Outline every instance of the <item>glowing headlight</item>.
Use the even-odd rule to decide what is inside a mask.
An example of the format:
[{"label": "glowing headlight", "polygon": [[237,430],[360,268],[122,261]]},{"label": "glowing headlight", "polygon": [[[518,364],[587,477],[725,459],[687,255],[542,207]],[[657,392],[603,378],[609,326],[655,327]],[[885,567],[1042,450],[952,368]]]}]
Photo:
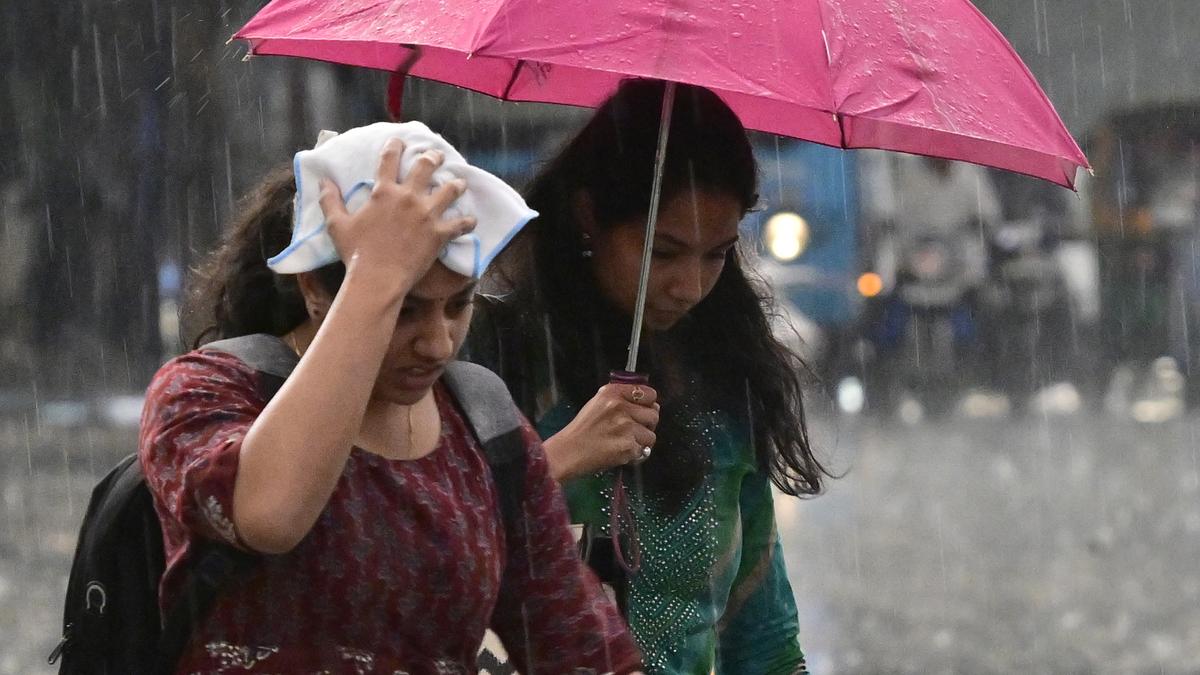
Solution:
[{"label": "glowing headlight", "polygon": [[868,272],[861,275],[857,281],[857,288],[860,294],[866,298],[874,298],[882,293],[884,286],[882,278],[878,273],[872,272]]},{"label": "glowing headlight", "polygon": [[788,262],[794,260],[804,253],[809,244],[811,232],[807,221],[796,213],[790,212],[779,212],[768,219],[764,231],[764,237],[767,248],[773,257],[782,262]]}]

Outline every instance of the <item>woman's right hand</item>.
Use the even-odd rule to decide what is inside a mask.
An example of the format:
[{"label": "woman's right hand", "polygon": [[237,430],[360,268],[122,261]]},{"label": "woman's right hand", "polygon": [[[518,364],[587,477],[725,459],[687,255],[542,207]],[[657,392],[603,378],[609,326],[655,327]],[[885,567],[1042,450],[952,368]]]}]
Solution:
[{"label": "woman's right hand", "polygon": [[659,421],[659,407],[655,390],[645,385],[609,384],[601,388],[568,425],[543,443],[552,475],[561,482],[642,459],[642,447],[653,447],[656,441],[655,430]]},{"label": "woman's right hand", "polygon": [[385,143],[369,201],[353,215],[347,212],[338,186],[328,179],[323,181],[320,204],[325,216],[329,234],[348,271],[355,269],[370,271],[372,277],[387,285],[378,289],[405,293],[424,276],[449,241],[475,229],[475,220],[470,217],[443,219],[444,212],[465,190],[465,182],[458,178],[432,190],[432,175],[445,159],[440,151],[430,150],[417,157],[405,178],[399,179],[401,159],[405,147],[401,139],[394,138]]}]

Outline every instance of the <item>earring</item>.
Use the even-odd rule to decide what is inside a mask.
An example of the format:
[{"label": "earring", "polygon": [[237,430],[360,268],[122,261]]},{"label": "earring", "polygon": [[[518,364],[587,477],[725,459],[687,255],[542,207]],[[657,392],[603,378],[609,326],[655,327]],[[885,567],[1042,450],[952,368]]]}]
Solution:
[{"label": "earring", "polygon": [[586,259],[594,256],[594,252],[591,246],[591,241],[592,237],[589,233],[585,232],[581,234],[582,244],[581,256]]}]

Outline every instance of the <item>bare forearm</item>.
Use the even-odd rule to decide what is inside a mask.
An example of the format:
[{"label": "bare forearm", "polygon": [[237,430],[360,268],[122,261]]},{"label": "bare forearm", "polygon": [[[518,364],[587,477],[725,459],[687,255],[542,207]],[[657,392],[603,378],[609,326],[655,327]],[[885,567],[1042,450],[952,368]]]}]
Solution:
[{"label": "bare forearm", "polygon": [[404,296],[383,291],[362,274],[351,270],[319,331],[294,372],[251,427],[242,446],[234,493],[234,521],[247,545],[265,552],[281,552],[290,549],[306,534],[324,508],[340,476],[364,414]]}]

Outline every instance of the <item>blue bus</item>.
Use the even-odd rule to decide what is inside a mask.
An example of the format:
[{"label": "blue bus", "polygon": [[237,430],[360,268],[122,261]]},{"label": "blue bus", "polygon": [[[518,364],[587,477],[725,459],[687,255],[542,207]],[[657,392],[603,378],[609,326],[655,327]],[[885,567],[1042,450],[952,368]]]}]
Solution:
[{"label": "blue bus", "polygon": [[[861,160],[857,153],[791,139],[755,137],[755,149],[760,169],[760,208],[743,222],[744,234],[759,252],[758,270],[773,289],[780,308],[804,341],[799,350],[819,372],[829,372],[848,333],[853,330],[863,305],[863,296],[859,289],[861,268],[860,237],[861,218],[859,165]],[[875,289],[863,288],[868,294]]]}]

